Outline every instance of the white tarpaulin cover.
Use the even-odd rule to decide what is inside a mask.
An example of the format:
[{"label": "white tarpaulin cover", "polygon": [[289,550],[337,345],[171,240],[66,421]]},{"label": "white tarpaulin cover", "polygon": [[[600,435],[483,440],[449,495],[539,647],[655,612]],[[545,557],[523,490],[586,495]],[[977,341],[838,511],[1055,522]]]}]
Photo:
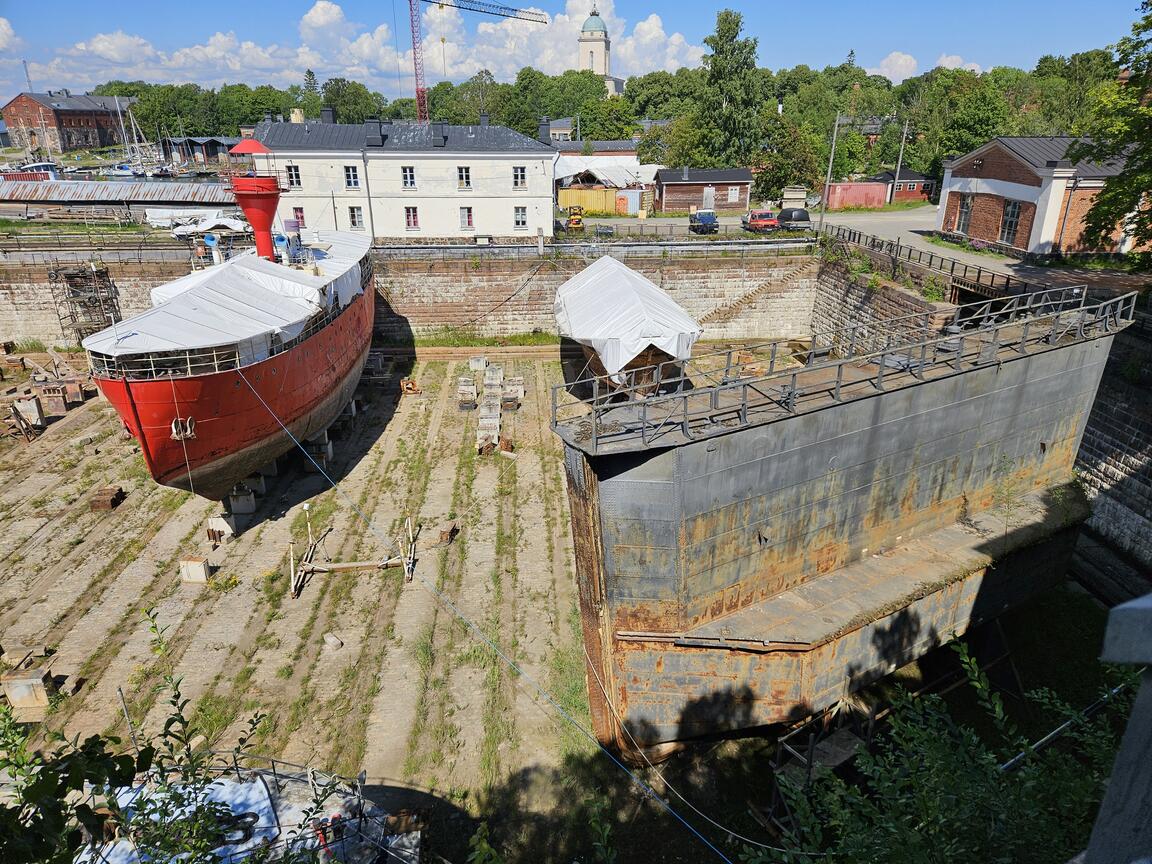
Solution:
[{"label": "white tarpaulin cover", "polygon": [[701,325],[654,283],[610,256],[604,256],[559,287],[555,302],[555,313],[560,334],[595,349],[608,374],[615,374],[650,345],[681,361],[689,359],[694,344],[702,332]]},{"label": "white tarpaulin cover", "polygon": [[178,237],[205,233],[222,229],[239,233],[251,233],[251,227],[246,221],[220,216],[216,216],[177,226],[172,230],[172,235]]},{"label": "white tarpaulin cover", "polygon": [[112,356],[171,351],[180,351],[238,345],[244,363],[266,358],[272,334],[278,334],[284,342],[297,336],[316,313],[337,301],[343,306],[361,291],[359,261],[368,251],[371,239],[364,235],[322,232],[313,244],[319,274],[267,261],[248,252],[151,290],[153,308],[82,340],[84,349]]}]

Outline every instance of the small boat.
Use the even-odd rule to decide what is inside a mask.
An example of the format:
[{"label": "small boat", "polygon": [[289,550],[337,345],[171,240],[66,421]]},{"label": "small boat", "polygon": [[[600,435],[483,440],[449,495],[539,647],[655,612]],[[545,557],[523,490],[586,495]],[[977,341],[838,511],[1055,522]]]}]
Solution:
[{"label": "small boat", "polygon": [[233,191],[253,230],[256,247],[152,290],[153,308],[83,339],[95,382],[139,443],[148,469],[156,482],[220,501],[234,486],[294,447],[294,442],[318,435],[332,423],[354,395],[370,347],[374,314],[374,292],[369,236],[350,232],[313,232],[311,238],[280,234],[275,245],[270,230],[280,192],[275,176],[234,177]]}]

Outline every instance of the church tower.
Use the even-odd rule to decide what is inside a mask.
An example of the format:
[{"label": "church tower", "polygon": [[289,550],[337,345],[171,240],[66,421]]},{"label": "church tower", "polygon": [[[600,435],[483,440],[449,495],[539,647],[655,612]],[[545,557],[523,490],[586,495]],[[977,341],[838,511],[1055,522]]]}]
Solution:
[{"label": "church tower", "polygon": [[620,95],[623,91],[623,80],[612,77],[610,61],[610,40],[605,23],[598,13],[594,5],[591,13],[582,26],[579,41],[579,54],[577,68],[581,70],[590,70],[604,79],[608,95]]}]

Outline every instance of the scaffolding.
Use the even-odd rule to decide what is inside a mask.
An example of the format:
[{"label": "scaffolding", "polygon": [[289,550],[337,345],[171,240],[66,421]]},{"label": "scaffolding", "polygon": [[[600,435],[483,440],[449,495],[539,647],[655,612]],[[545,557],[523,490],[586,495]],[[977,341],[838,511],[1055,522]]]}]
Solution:
[{"label": "scaffolding", "polygon": [[86,337],[122,320],[118,297],[118,290],[106,266],[98,261],[94,260],[79,266],[55,266],[49,270],[48,277],[52,287],[53,297],[63,336],[74,340],[78,343]]}]

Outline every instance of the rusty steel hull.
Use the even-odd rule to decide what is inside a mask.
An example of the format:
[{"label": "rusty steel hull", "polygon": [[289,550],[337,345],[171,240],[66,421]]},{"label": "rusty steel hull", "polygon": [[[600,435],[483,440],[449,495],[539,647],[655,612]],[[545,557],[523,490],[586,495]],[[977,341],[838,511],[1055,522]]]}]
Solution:
[{"label": "rusty steel hull", "polygon": [[[1069,476],[1111,342],[1107,335],[759,426],[665,450],[596,457],[568,445],[565,451],[593,723],[602,741],[627,750],[634,742],[620,729],[623,722],[641,746],[787,720],[821,709],[979,620],[986,620],[1060,577],[1079,521],[1088,514],[1063,485]],[[959,530],[1017,506],[1030,501],[1021,528],[968,554]],[[911,548],[932,553],[908,562],[899,579],[876,564]],[[789,603],[811,612],[789,615]]]}]

